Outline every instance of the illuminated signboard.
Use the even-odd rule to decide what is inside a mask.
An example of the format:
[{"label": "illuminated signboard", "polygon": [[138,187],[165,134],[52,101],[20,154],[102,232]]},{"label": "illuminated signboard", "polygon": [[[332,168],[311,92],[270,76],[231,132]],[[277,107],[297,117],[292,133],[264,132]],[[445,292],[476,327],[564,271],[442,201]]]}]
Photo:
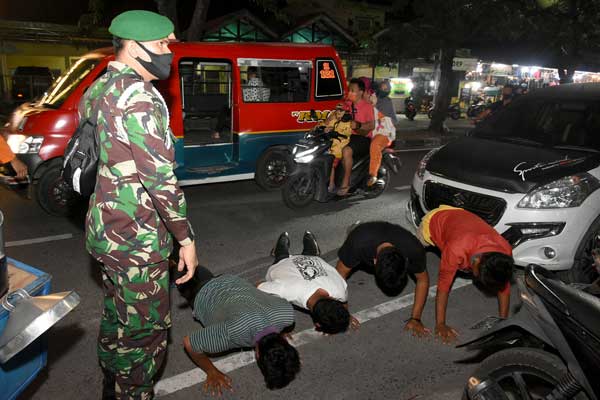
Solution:
[{"label": "illuminated signboard", "polygon": [[320,70],[320,75],[321,79],[335,79],[335,71],[331,69],[330,64],[329,62],[324,62],[322,63],[323,69]]}]

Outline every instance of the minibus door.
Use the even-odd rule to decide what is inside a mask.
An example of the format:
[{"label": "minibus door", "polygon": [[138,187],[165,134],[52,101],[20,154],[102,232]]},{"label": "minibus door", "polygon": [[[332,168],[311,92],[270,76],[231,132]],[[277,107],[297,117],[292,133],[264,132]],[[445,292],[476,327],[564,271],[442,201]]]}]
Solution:
[{"label": "minibus door", "polygon": [[185,58],[179,62],[179,70],[183,111],[184,149],[184,161],[187,176],[219,174],[238,165],[234,161],[232,126],[232,70],[231,63],[225,60],[214,60]]}]

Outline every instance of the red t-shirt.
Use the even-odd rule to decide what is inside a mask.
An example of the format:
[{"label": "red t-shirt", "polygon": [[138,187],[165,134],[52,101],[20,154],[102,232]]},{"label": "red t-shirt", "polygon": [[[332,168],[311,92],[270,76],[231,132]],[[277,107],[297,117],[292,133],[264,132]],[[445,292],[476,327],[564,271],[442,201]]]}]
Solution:
[{"label": "red t-shirt", "polygon": [[[512,256],[512,247],[506,240],[481,218],[470,212],[463,210],[446,210],[438,212],[432,216],[429,227],[431,239],[442,252],[438,282],[438,291],[449,292],[451,288],[457,270],[471,271],[471,259],[475,255],[487,252],[497,252]],[[501,291],[504,293],[510,290],[510,283]]]},{"label": "red t-shirt", "polygon": [[[354,120],[362,124],[370,122],[375,120],[374,109],[373,105],[369,102],[363,99],[362,99],[354,105],[356,111],[354,115]],[[368,135],[369,136],[373,133],[370,131]]]}]

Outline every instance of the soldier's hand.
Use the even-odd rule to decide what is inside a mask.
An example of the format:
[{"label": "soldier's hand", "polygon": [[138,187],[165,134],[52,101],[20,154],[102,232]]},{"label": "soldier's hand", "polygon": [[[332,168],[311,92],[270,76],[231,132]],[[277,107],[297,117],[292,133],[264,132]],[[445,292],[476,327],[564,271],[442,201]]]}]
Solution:
[{"label": "soldier's hand", "polygon": [[205,392],[213,395],[217,395],[221,396],[222,392],[226,389],[230,391],[233,391],[231,378],[228,376],[215,369],[215,370],[209,373],[203,386]]},{"label": "soldier's hand", "polygon": [[190,243],[192,244],[180,247],[179,256],[178,271],[181,272],[186,268],[187,270],[186,274],[177,280],[174,282],[179,285],[184,283],[190,280],[193,276],[196,268],[199,262],[197,256],[196,251],[195,242]]}]

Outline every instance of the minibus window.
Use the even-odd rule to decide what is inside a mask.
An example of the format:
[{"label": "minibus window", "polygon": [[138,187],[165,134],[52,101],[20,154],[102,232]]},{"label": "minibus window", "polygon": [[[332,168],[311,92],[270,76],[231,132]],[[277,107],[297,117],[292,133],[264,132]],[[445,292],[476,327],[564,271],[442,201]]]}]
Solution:
[{"label": "minibus window", "polygon": [[263,60],[253,60],[250,66],[240,61],[240,75],[243,101],[247,103],[252,103],[256,102],[267,103],[306,102],[309,100],[310,92],[310,83],[312,68],[311,63],[307,61]]},{"label": "minibus window", "polygon": [[316,64],[317,67],[316,80],[315,99],[320,100],[328,100],[341,98],[343,94],[342,86],[336,64],[333,59],[317,59]]},{"label": "minibus window", "polygon": [[59,108],[62,104],[79,84],[96,66],[101,60],[101,58],[81,58],[73,64],[73,66],[56,80],[41,99],[40,104],[53,108]]}]

